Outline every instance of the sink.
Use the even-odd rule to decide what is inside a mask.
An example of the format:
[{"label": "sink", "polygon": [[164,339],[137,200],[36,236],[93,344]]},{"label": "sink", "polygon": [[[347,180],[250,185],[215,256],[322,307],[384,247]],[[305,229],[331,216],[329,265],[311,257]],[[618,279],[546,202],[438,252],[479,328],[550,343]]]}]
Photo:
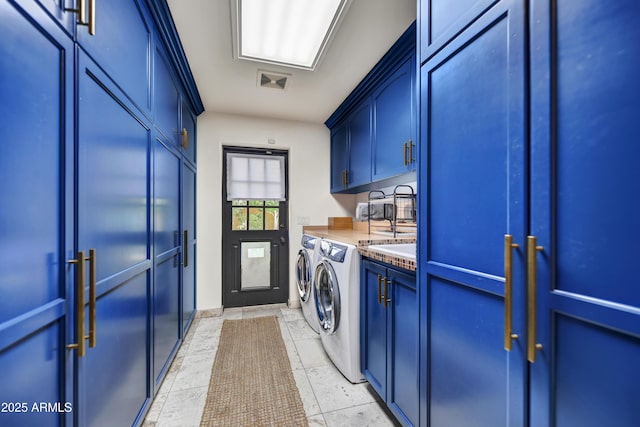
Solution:
[{"label": "sink", "polygon": [[400,243],[396,244],[389,244],[369,245],[368,249],[382,253],[414,260],[416,259],[416,243]]}]

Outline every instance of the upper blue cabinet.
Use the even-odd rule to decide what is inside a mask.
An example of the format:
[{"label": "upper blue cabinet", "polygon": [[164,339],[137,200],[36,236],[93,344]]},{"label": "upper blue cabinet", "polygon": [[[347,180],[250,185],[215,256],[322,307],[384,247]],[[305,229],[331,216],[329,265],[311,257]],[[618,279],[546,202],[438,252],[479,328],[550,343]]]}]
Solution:
[{"label": "upper blue cabinet", "polygon": [[360,103],[336,126],[332,128],[331,137],[331,192],[340,192],[356,189],[371,182],[371,159],[372,137],[372,111],[370,97]]},{"label": "upper blue cabinet", "polygon": [[415,93],[416,81],[415,41],[416,30],[413,23],[325,123],[331,130],[331,192],[344,192],[351,193],[365,191],[373,184],[399,177],[415,170],[416,158],[417,101]]},{"label": "upper blue cabinet", "polygon": [[373,95],[374,125],[374,131],[372,156],[372,180],[377,181],[406,173],[415,169],[416,159],[416,102],[414,93],[415,83],[415,56],[411,55],[399,68],[383,81]]},{"label": "upper blue cabinet", "polygon": [[139,84],[150,81],[150,61],[151,31],[149,14],[140,0],[111,0],[109,1],[95,1],[95,13],[88,18],[89,25],[85,27],[79,26],[77,32],[77,38],[80,45],[95,61],[103,66],[112,79],[120,86],[139,109],[148,114],[151,108],[150,97],[150,84]]}]

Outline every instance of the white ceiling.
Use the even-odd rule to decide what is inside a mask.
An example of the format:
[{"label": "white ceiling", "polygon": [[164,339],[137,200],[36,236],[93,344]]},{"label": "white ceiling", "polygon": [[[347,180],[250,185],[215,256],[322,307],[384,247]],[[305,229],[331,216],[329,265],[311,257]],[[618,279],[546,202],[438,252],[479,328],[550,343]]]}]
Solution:
[{"label": "white ceiling", "polygon": [[[230,0],[167,0],[206,111],[217,112],[319,123],[323,123],[414,20],[416,16],[416,0],[354,0],[327,50],[324,58],[315,71],[302,70],[243,60],[233,59],[230,14]],[[257,87],[257,69],[291,74],[286,91]]]}]

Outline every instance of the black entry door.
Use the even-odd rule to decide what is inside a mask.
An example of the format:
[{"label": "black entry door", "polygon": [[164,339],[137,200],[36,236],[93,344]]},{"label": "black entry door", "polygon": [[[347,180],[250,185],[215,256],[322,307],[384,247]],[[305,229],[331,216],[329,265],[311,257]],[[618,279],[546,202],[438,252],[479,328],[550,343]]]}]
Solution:
[{"label": "black entry door", "polygon": [[[222,252],[223,306],[227,308],[286,302],[289,294],[288,211],[287,188],[287,151],[230,147],[225,147],[223,167],[223,206],[222,223],[223,231]],[[247,176],[247,185],[260,184],[261,179],[266,185],[273,185],[272,174],[262,172],[263,163],[271,161],[270,157],[282,159],[284,195],[283,199],[246,197],[237,198],[228,191],[228,182],[236,174],[229,170],[230,166],[228,159],[230,154],[241,154],[251,161]]]}]

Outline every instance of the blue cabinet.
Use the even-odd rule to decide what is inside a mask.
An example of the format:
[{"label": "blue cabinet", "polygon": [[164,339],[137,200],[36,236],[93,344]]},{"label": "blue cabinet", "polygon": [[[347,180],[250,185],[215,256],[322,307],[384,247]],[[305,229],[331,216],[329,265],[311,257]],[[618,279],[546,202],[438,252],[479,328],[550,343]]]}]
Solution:
[{"label": "blue cabinet", "polygon": [[360,186],[371,181],[371,151],[372,121],[371,117],[372,113],[370,100],[365,100],[351,113],[348,120],[349,134],[349,167],[346,176],[347,187],[351,188]]},{"label": "blue cabinet", "polygon": [[74,214],[66,202],[73,199],[73,107],[74,50],[72,39],[34,2],[10,3],[2,0],[0,10],[0,126],[5,137],[0,147],[0,291],[0,370],[2,374],[0,424],[9,426],[28,425],[62,426],[71,419],[72,414],[32,411],[33,402],[73,402],[73,387],[67,386],[73,377],[71,352],[65,348],[69,325],[67,313],[73,301],[73,276],[66,261],[74,254],[73,237]]},{"label": "blue cabinet", "polygon": [[420,23],[422,45],[419,181],[419,224],[420,284],[427,292],[421,303],[423,383],[422,425],[509,426],[636,426],[640,420],[636,406],[640,387],[634,379],[640,377],[640,292],[628,279],[634,276],[634,243],[640,236],[640,205],[635,196],[640,190],[635,160],[640,154],[631,117],[640,113],[639,84],[633,70],[638,69],[640,53],[636,41],[640,34],[631,17],[640,14],[639,6],[632,2],[605,5],[594,2],[479,2],[451,17],[450,1],[421,1],[421,15],[430,19]]},{"label": "blue cabinet", "polygon": [[183,161],[182,178],[182,227],[183,233],[182,237],[183,241],[182,246],[182,268],[183,276],[181,301],[182,301],[182,335],[183,339],[195,315],[196,309],[196,249],[197,241],[196,218],[196,185],[197,173],[195,166]]},{"label": "blue cabinet", "polygon": [[113,0],[105,1],[95,0],[95,35],[90,35],[88,27],[78,25],[77,34],[77,40],[82,49],[104,69],[118,84],[137,107],[148,115],[151,111],[151,96],[150,73],[152,69],[151,45],[153,31],[148,12],[142,0]]},{"label": "blue cabinet", "polygon": [[154,145],[154,199],[156,203],[154,209],[154,253],[155,271],[152,308],[153,312],[153,378],[157,390],[172,360],[171,356],[178,346],[182,330],[180,322],[181,309],[180,304],[181,264],[182,232],[180,228],[180,191],[181,158],[175,147],[158,138]]},{"label": "blue cabinet", "polygon": [[415,273],[368,260],[363,258],[361,270],[361,366],[366,379],[403,425],[419,425],[419,300],[417,292]]},{"label": "blue cabinet", "polygon": [[377,181],[414,171],[417,159],[416,131],[417,125],[417,105],[415,93],[415,55],[411,55],[401,66],[381,83],[373,95],[374,127],[372,157],[372,181]]},{"label": "blue cabinet", "polygon": [[378,63],[324,124],[331,129],[331,192],[360,192],[370,188],[372,184],[395,178],[415,170],[417,113],[415,90],[415,25],[412,24]]},{"label": "blue cabinet", "polygon": [[332,193],[343,191],[347,188],[347,172],[349,168],[348,131],[348,124],[346,121],[339,124],[331,130],[330,162],[331,178],[330,188]]},{"label": "blue cabinet", "polygon": [[[149,334],[149,287],[152,276],[150,229],[151,196],[149,192],[150,166],[150,130],[124,95],[89,57],[80,52],[78,68],[77,165],[77,239],[78,251],[95,249],[96,278],[87,277],[87,296],[95,287],[96,297],[96,346],[87,348],[85,356],[78,355],[78,400],[76,409],[79,425],[105,426],[129,424],[137,418],[149,396],[147,366],[150,353],[147,341]],[[89,298],[85,316],[90,319],[92,303]],[[88,319],[87,328],[91,327]]]},{"label": "blue cabinet", "polygon": [[331,131],[331,191],[336,192],[356,188],[371,181],[371,139],[372,115],[370,99],[367,99],[355,107],[353,111],[338,125]]},{"label": "blue cabinet", "polygon": [[[61,12],[64,3],[45,0],[0,1],[0,26],[4,34],[0,44],[0,120],[12,143],[2,144],[0,176],[12,184],[1,190],[0,289],[4,297],[0,313],[0,369],[8,381],[0,392],[3,402],[12,402],[11,413],[0,413],[0,425],[126,426],[140,424],[162,377],[195,312],[195,135],[197,103],[176,77],[175,62],[166,54],[160,76],[154,86],[152,52],[164,48],[144,5],[136,1],[97,2],[97,32],[103,38],[89,39],[70,12]],[[32,403],[57,404],[56,411],[33,411]],[[179,127],[189,128],[188,144],[180,145]],[[116,36],[98,30],[120,25]],[[157,109],[150,99],[160,100]],[[130,45],[120,48],[124,39]]]}]

